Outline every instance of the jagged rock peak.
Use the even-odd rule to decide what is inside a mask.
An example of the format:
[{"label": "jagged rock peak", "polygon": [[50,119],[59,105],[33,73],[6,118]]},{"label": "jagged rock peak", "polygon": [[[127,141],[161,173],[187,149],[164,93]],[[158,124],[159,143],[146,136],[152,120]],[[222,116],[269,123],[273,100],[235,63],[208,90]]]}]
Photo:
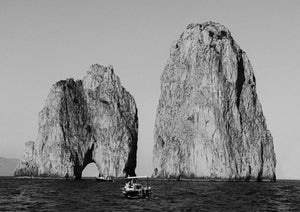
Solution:
[{"label": "jagged rock peak", "polygon": [[68,79],[59,81],[53,85],[47,98],[45,107],[39,114],[39,128],[38,137],[34,143],[26,143],[24,156],[15,173],[16,176],[30,176],[63,177],[80,179],[83,169],[90,163],[94,162],[102,175],[110,175],[118,177],[125,175],[135,175],[137,142],[138,126],[137,108],[133,97],[124,88],[121,84],[119,79],[114,73],[112,66],[92,65],[87,72],[87,75],[81,80]]},{"label": "jagged rock peak", "polygon": [[170,56],[161,76],[161,93],[156,115],[153,156],[154,175],[161,177],[176,177],[181,176],[195,178],[218,178],[232,180],[261,180],[266,179],[275,180],[275,170],[276,162],[272,136],[268,129],[256,91],[256,82],[253,70],[245,52],[237,45],[228,29],[220,24],[212,22],[206,22],[202,24],[190,24],[177,41],[171,45]]},{"label": "jagged rock peak", "polygon": [[104,80],[113,81],[117,81],[120,85],[120,81],[117,75],[114,74],[114,71],[113,66],[110,65],[106,67],[101,65],[95,64],[91,66],[87,72],[87,76],[83,79],[90,77],[95,80],[99,81],[100,82]]},{"label": "jagged rock peak", "polygon": [[93,64],[93,66],[92,64],[87,72],[88,76],[90,74],[95,75],[99,75],[103,76],[106,73],[111,73],[109,74],[118,77],[114,74],[114,70],[112,65],[105,66],[97,64]]},{"label": "jagged rock peak", "polygon": [[205,31],[210,31],[215,34],[210,34],[216,36],[219,38],[226,37],[231,37],[231,34],[229,30],[223,25],[215,22],[209,21],[201,24],[197,23],[192,23],[188,25],[185,32],[184,33],[193,31],[194,30],[200,31],[207,30]]}]

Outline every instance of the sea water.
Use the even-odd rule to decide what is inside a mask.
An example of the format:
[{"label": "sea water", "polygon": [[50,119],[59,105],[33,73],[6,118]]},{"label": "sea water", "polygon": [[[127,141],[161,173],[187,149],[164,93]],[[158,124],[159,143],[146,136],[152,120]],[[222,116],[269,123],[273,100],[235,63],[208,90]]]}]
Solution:
[{"label": "sea water", "polygon": [[[148,199],[128,199],[123,196],[121,189],[124,186],[125,180],[117,180],[114,182],[98,182],[93,179],[73,180],[31,179],[17,179],[5,177],[0,177],[0,211],[146,211],[144,210],[153,211],[300,211],[300,181],[292,180],[279,180],[275,183],[267,182],[202,182],[155,180],[149,180],[149,184],[152,188],[153,196]],[[146,183],[146,180],[140,183]]]}]

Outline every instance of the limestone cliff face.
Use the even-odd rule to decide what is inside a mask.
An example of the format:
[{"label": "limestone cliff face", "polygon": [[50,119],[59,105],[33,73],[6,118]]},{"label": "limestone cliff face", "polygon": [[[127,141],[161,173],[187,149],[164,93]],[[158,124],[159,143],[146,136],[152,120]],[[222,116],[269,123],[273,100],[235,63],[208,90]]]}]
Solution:
[{"label": "limestone cliff face", "polygon": [[161,77],[161,94],[157,111],[155,127],[155,139],[153,159],[154,175],[162,177],[173,177],[182,176],[196,178],[216,178],[232,180],[275,180],[275,171],[276,161],[271,133],[267,128],[261,105],[257,97],[255,75],[245,52],[236,44],[229,31],[224,26],[217,23],[209,22],[201,24],[190,24],[177,41],[173,43],[170,53],[170,57]]},{"label": "limestone cliff face", "polygon": [[93,65],[87,73],[83,80],[74,81],[73,79],[62,80],[53,85],[46,101],[46,105],[39,114],[39,127],[38,136],[35,142],[26,143],[26,147],[24,156],[15,173],[16,176],[32,176],[80,178],[83,170],[88,163],[95,162],[100,174],[116,176],[117,177],[125,175],[135,175],[137,143],[138,125],[137,109],[134,99],[121,85],[119,78],[115,75],[112,66],[106,67],[98,65]]}]

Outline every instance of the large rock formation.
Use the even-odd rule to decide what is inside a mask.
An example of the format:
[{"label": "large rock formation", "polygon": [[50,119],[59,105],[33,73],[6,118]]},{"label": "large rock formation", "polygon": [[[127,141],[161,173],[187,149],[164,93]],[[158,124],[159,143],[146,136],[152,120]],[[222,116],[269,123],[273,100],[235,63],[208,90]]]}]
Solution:
[{"label": "large rock formation", "polygon": [[224,26],[217,23],[208,22],[201,24],[190,24],[177,41],[173,43],[170,53],[170,57],[161,77],[161,94],[158,107],[155,128],[155,139],[153,161],[155,175],[161,177],[176,177],[181,176],[193,178],[215,178],[231,180],[275,180],[275,169],[276,161],[271,133],[267,128],[261,105],[257,97],[255,77],[250,63],[245,52],[236,44],[229,31]]},{"label": "large rock formation", "polygon": [[63,80],[58,82],[52,87],[47,99],[46,105],[39,114],[39,127],[38,136],[35,142],[27,142],[25,146],[25,152],[22,160],[15,172],[15,176],[31,176],[80,178],[83,170],[87,164],[94,162],[102,175],[109,175],[117,177],[125,175],[135,175],[136,161],[138,126],[137,108],[134,99],[121,85],[119,78],[115,75],[111,66],[106,67],[98,65],[92,65],[84,79],[75,81],[72,79]]}]

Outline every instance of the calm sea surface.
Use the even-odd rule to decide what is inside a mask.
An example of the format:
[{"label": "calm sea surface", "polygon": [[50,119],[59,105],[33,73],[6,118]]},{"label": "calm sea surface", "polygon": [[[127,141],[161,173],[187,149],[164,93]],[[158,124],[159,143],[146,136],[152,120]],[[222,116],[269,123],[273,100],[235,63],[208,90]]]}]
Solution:
[{"label": "calm sea surface", "polygon": [[284,180],[279,180],[275,183],[263,182],[259,183],[255,182],[214,182],[162,181],[149,181],[153,191],[153,196],[149,199],[127,199],[122,196],[121,189],[125,181],[119,180],[113,183],[107,182],[98,182],[92,179],[85,179],[80,181],[24,179],[19,179],[0,177],[0,211],[142,211],[146,210],[151,211],[300,211],[300,181]]}]

